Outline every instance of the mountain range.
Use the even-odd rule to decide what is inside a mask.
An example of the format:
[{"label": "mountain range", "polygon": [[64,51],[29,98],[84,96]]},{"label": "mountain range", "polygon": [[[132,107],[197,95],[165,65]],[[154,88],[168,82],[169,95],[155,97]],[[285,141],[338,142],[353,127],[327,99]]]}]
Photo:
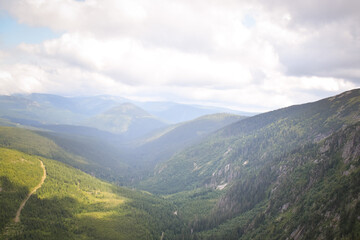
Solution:
[{"label": "mountain range", "polygon": [[[188,106],[165,103],[138,103],[119,98],[107,96],[72,98],[43,94],[0,96],[0,103],[0,179],[0,204],[5,207],[0,216],[0,239],[279,239],[360,239],[360,89],[354,89],[335,96],[310,103],[292,106],[253,116],[247,114],[221,113],[224,109],[211,108],[208,112],[198,106]],[[46,168],[46,179],[39,189],[30,196],[21,214],[19,223],[14,220],[18,207],[43,176],[41,164]]]}]

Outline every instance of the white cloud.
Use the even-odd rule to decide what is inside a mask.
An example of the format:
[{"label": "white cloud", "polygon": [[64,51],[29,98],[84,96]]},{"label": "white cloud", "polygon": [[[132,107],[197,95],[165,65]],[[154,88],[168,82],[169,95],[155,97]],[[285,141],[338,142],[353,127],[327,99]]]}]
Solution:
[{"label": "white cloud", "polygon": [[[355,1],[349,1],[349,8],[336,1],[327,8],[321,0],[291,4],[281,0],[249,2],[228,0],[224,1],[173,1],[155,0],[150,2],[143,0],[88,0],[81,2],[70,0],[37,1],[33,0],[0,1],[1,6],[22,22],[34,26],[43,26],[64,32],[60,38],[46,41],[40,44],[23,44],[18,47],[18,52],[9,52],[5,55],[0,55],[0,82],[3,92],[51,92],[75,94],[97,94],[101,93],[116,94],[132,98],[155,99],[165,98],[175,101],[204,103],[241,108],[248,110],[261,111],[319,98],[317,92],[326,92],[330,95],[352,88],[360,86],[359,57],[359,23],[354,20],[360,19],[353,8],[357,6]],[[21,64],[9,59],[22,58]]]}]

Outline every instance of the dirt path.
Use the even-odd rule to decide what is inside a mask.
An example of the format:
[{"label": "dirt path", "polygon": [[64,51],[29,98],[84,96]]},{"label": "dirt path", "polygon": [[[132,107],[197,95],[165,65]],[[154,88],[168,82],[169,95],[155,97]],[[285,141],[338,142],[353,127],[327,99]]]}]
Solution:
[{"label": "dirt path", "polygon": [[43,174],[42,178],[40,182],[27,196],[22,202],[16,214],[16,218],[15,216],[14,221],[16,223],[20,222],[20,216],[21,212],[25,205],[27,201],[28,201],[32,194],[33,194],[37,191],[36,190],[40,188],[44,182],[46,178],[46,170],[44,165],[42,161],[40,159],[41,166],[43,170]]}]

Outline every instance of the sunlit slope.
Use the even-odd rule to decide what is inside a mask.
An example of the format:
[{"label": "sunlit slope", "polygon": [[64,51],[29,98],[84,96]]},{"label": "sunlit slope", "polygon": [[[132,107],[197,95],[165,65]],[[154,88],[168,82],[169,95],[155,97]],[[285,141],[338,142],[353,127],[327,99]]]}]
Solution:
[{"label": "sunlit slope", "polygon": [[[177,217],[173,213],[174,207],[148,194],[117,187],[102,181],[71,167],[56,161],[29,155],[13,150],[2,150],[0,154],[1,158],[1,174],[9,181],[2,181],[3,188],[1,194],[7,194],[6,199],[2,197],[1,202],[8,201],[12,203],[11,207],[2,210],[2,214],[5,214],[1,230],[5,231],[4,224],[8,223],[15,214],[20,201],[16,200],[19,195],[23,196],[26,192],[20,188],[18,196],[13,192],[14,188],[10,188],[5,184],[27,188],[31,187],[41,179],[42,171],[38,159],[42,160],[46,168],[47,178],[39,190],[30,198],[22,212],[20,226],[20,231],[11,233],[2,232],[10,239],[159,239],[163,230],[170,237],[173,233],[168,230],[179,225]],[[30,169],[35,176],[33,181],[29,180],[23,169],[32,164],[36,165],[36,169]],[[18,159],[15,176],[13,169],[13,159]]]},{"label": "sunlit slope", "polygon": [[1,208],[0,215],[0,228],[1,230],[14,219],[16,212],[22,201],[26,196],[40,181],[43,174],[42,167],[41,169],[39,158],[35,156],[31,156],[15,150],[0,148],[0,204]]},{"label": "sunlit slope", "polygon": [[320,141],[345,126],[358,122],[360,118],[360,90],[356,89],[339,95],[316,102],[285,108],[245,119],[228,126],[205,139],[200,143],[180,152],[167,161],[157,166],[153,177],[141,184],[141,188],[160,193],[172,193],[199,187],[221,187],[239,178],[250,177],[260,173],[265,163],[297,149],[305,144]]}]

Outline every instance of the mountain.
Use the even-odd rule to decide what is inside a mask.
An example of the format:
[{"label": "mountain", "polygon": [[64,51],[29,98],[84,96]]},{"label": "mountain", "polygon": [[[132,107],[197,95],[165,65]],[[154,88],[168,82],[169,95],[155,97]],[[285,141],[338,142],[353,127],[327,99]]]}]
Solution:
[{"label": "mountain", "polygon": [[71,112],[76,113],[87,116],[92,116],[100,113],[120,103],[125,101],[127,99],[117,97],[107,96],[106,95],[102,96],[74,97],[66,97],[50,94],[46,94],[35,93],[27,95],[18,95],[30,100],[34,101],[40,104],[49,105],[57,109],[65,109]]},{"label": "mountain", "polygon": [[[225,127],[196,144],[176,154],[156,167],[154,176],[141,183],[139,187],[157,193],[176,193],[179,197],[190,191],[201,191],[189,202],[199,201],[205,204],[212,201],[217,203],[206,210],[209,212],[194,218],[190,227],[198,239],[329,239],[342,238],[355,239],[360,236],[360,225],[358,217],[360,213],[359,188],[360,171],[359,167],[360,145],[360,90],[356,89],[336,96],[315,102],[286,108],[244,119]],[[194,209],[192,204],[182,203],[185,212],[190,212],[186,208]],[[224,192],[219,196],[211,192]]]},{"label": "mountain", "polygon": [[118,134],[123,134],[130,138],[138,137],[158,128],[164,127],[166,124],[161,121],[140,108],[131,103],[123,103],[112,108],[88,120],[85,124],[89,126],[95,127],[99,129]]},{"label": "mountain", "polygon": [[[360,99],[359,101],[360,90],[353,90],[334,97],[321,100],[317,102],[294,106],[250,117],[232,124],[222,129],[208,137],[200,143],[191,147],[175,155],[169,160],[158,166],[154,177],[149,180],[150,186],[161,186],[166,185],[169,193],[192,189],[197,186],[216,186],[231,182],[233,178],[242,175],[244,166],[257,168],[270,158],[276,158],[305,144],[320,141],[345,126],[359,121]],[[157,191],[153,187],[151,191]]]},{"label": "mountain", "polygon": [[22,119],[37,121],[47,123],[73,123],[77,119],[82,119],[83,117],[66,109],[58,109],[47,103],[40,103],[36,101],[26,98],[18,96],[0,96],[0,116],[11,120],[11,118]]},{"label": "mountain", "polygon": [[235,114],[252,115],[251,113],[245,113],[229,109],[167,102],[137,102],[118,97],[104,95],[102,96],[76,97],[66,97],[50,94],[32,93],[34,94],[16,94],[9,96],[0,96],[0,118],[5,119],[3,124],[9,125],[6,121],[27,126],[44,128],[48,129],[58,125],[57,130],[63,131],[71,126],[96,128],[100,130],[109,132],[113,134],[120,134],[124,138],[132,139],[144,136],[154,130],[165,126],[171,123],[178,123],[191,120],[205,115],[226,112]]},{"label": "mountain", "polygon": [[211,133],[227,125],[235,122],[246,117],[231,114],[223,113],[219,114],[215,114],[203,116],[193,120],[177,124],[171,125],[162,129],[152,132],[142,139],[137,141],[134,148],[130,149],[134,154],[131,155],[132,162],[138,165],[147,165],[147,170],[153,169],[155,165],[169,158],[176,152],[199,141]]},{"label": "mountain", "polygon": [[38,94],[22,95],[0,96],[0,117],[13,123],[39,128],[64,132],[74,130],[78,132],[91,132],[96,135],[96,129],[86,128],[84,127],[93,127],[103,132],[97,131],[98,134],[104,135],[104,131],[110,132],[107,134],[119,134],[131,138],[138,137],[165,125],[161,120],[157,119],[142,109],[130,103],[120,103],[126,99],[107,96],[81,97],[64,97],[56,95],[46,94]]},{"label": "mountain", "polygon": [[254,113],[238,111],[226,108],[215,107],[209,106],[203,106],[191,104],[183,104],[171,102],[135,102],[135,104],[141,107],[153,115],[169,123],[178,123],[187,121],[195,119],[205,115],[209,115],[219,113],[228,113],[240,115],[245,116],[252,116],[256,114]]},{"label": "mountain", "polygon": [[74,97],[74,98],[48,94],[32,94],[26,95],[16,94],[18,95],[6,96],[0,96],[0,116],[11,120],[24,121],[33,121],[44,124],[79,124],[90,117],[105,111],[119,103],[109,97],[96,96],[92,97]]}]

